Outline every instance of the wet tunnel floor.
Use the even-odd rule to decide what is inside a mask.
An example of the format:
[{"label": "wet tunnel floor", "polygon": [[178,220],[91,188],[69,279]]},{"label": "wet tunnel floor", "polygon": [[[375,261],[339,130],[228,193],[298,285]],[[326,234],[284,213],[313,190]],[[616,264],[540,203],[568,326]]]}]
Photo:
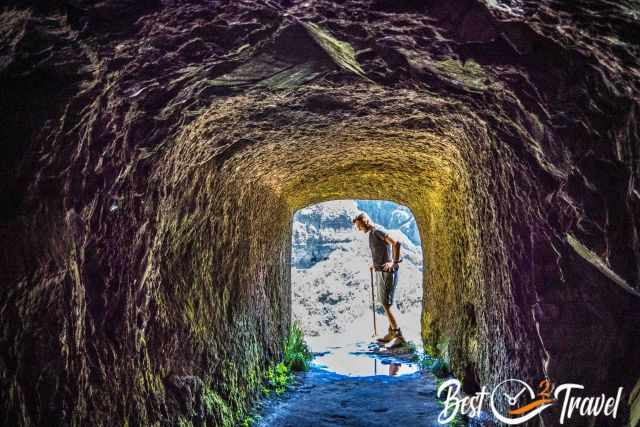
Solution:
[{"label": "wet tunnel floor", "polygon": [[429,372],[419,370],[417,365],[404,358],[377,354],[370,351],[366,343],[359,343],[350,346],[332,347],[321,353],[317,353],[309,371],[298,376],[296,384],[279,398],[265,401],[259,414],[261,418],[255,425],[262,427],[351,426],[441,426],[436,420],[442,408],[436,398],[436,378]]}]

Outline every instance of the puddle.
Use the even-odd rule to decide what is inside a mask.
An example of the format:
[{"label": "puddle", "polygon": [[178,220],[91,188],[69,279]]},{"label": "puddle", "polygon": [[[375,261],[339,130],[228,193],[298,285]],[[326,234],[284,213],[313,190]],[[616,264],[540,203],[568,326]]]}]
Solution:
[{"label": "puddle", "polygon": [[355,344],[336,347],[329,347],[324,351],[317,354],[312,363],[315,368],[346,376],[355,377],[382,376],[398,376],[412,374],[419,370],[418,364],[414,363],[392,356],[385,356],[373,353],[368,350],[366,343],[359,342]]}]

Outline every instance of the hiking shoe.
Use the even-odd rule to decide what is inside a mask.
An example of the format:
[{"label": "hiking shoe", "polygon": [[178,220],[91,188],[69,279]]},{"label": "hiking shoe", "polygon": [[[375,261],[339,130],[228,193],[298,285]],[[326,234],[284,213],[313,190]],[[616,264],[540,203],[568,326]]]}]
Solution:
[{"label": "hiking shoe", "polygon": [[392,339],[396,337],[396,335],[393,329],[391,328],[389,328],[388,333],[383,337],[379,338],[378,337],[376,341],[380,343],[387,343],[391,341]]},{"label": "hiking shoe", "polygon": [[391,349],[399,347],[405,344],[406,342],[402,336],[398,336],[394,338],[389,342],[384,345],[384,348],[389,349]]},{"label": "hiking shoe", "polygon": [[384,347],[387,349],[390,349],[398,347],[406,343],[406,342],[403,337],[401,332],[399,328],[394,331],[394,337],[390,341],[386,343]]}]

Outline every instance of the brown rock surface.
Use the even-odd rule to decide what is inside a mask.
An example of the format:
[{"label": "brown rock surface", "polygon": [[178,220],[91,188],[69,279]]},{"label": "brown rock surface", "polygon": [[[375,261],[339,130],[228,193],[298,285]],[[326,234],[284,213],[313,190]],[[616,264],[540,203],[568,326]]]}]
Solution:
[{"label": "brown rock surface", "polygon": [[295,209],[326,200],[346,198],[391,199],[411,208],[421,231],[425,266],[423,339],[445,356],[468,389],[512,377],[535,382],[546,374],[553,382],[579,381],[595,394],[625,386],[625,401],[640,375],[638,362],[640,266],[639,116],[640,112],[639,17],[637,2],[480,1],[280,1],[194,2],[109,0],[95,4],[81,0],[70,2],[11,2],[0,10],[0,129],[2,169],[0,332],[0,411],[5,425],[114,425],[233,424],[254,397],[262,371],[281,354],[280,343],[290,320],[290,220]]}]

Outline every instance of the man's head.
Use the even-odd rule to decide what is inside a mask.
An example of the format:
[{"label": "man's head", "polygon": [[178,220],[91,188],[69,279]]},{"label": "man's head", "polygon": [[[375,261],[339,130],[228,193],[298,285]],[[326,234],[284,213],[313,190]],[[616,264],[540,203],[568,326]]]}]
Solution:
[{"label": "man's head", "polygon": [[355,224],[356,228],[360,231],[367,232],[373,227],[373,223],[367,214],[363,212],[360,212],[352,221],[352,223]]}]

